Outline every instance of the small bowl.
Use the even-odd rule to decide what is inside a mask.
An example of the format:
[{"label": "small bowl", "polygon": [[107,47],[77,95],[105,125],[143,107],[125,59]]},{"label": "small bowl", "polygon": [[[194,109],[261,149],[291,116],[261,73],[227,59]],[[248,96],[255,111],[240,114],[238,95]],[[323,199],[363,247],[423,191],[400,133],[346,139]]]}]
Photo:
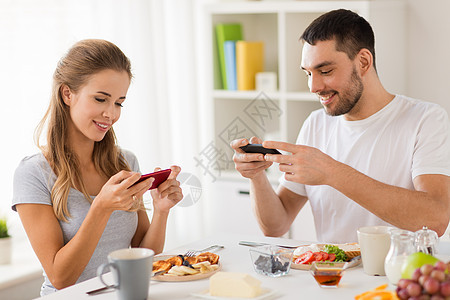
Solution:
[{"label": "small bowl", "polygon": [[290,269],[293,252],[293,249],[288,249],[275,246],[263,246],[250,249],[250,253],[252,261],[253,266],[256,272],[256,273],[272,277],[278,277],[283,276],[289,273]]},{"label": "small bowl", "polygon": [[314,261],[311,266],[310,272],[313,276],[320,287],[327,288],[336,288],[340,281],[347,266],[347,262],[320,262]]}]

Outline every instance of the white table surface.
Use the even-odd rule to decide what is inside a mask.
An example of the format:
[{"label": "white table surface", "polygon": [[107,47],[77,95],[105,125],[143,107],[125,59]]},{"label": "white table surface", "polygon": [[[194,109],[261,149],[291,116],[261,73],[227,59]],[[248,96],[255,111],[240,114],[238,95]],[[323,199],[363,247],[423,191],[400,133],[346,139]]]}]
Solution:
[{"label": "white table surface", "polygon": [[[182,254],[188,249],[202,249],[214,244],[220,244],[226,247],[216,253],[220,255],[220,260],[222,264],[222,271],[248,273],[262,282],[262,287],[275,290],[277,294],[269,299],[353,299],[356,295],[389,282],[385,276],[370,276],[363,273],[362,265],[347,270],[342,278],[338,288],[330,289],[321,288],[308,271],[292,269],[288,275],[277,278],[266,277],[255,272],[252,265],[249,252],[250,247],[237,245],[240,240],[267,242],[286,245],[297,245],[308,244],[308,242],[300,242],[287,239],[249,236],[241,235],[223,234],[203,239],[173,250],[164,252],[167,254]],[[190,295],[209,289],[209,279],[203,279],[189,282],[163,282],[151,281],[149,291],[148,300],[165,299],[201,299]],[[40,298],[47,300],[56,299],[62,299],[66,300],[79,299],[101,300],[106,299],[118,299],[115,291],[105,293],[92,296],[87,295],[86,292],[103,286],[97,277]],[[440,243],[440,256],[445,256],[447,262],[450,257],[450,242]],[[105,275],[106,280],[112,283],[111,272]],[[388,288],[394,290],[393,285]]]}]

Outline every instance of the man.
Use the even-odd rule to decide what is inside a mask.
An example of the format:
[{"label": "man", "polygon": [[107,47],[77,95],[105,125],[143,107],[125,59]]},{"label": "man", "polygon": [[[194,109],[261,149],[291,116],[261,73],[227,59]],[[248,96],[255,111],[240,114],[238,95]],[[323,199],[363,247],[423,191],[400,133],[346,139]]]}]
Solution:
[{"label": "man", "polygon": [[[249,142],[245,139],[235,140],[230,144],[235,151],[234,159],[237,170],[251,181],[251,196],[254,202],[256,215],[264,234],[270,236],[280,236],[287,232],[301,208],[309,200],[312,208],[318,240],[324,242],[353,242],[357,240],[357,229],[362,226],[387,225],[414,231],[426,226],[441,235],[445,232],[450,216],[450,156],[449,123],[447,112],[437,105],[390,93],[384,89],[378,77],[375,64],[374,35],[369,23],[353,12],[341,9],[327,13],[316,19],[305,31],[301,37],[303,47],[301,67],[307,75],[310,90],[317,95],[324,109],[313,112],[305,122],[299,134],[296,144],[271,141],[264,141],[262,146],[286,151],[286,155],[244,153],[240,148]],[[285,173],[276,193],[271,187],[264,171],[274,163],[279,163],[279,170]],[[262,143],[260,139],[252,136],[251,143]]]}]

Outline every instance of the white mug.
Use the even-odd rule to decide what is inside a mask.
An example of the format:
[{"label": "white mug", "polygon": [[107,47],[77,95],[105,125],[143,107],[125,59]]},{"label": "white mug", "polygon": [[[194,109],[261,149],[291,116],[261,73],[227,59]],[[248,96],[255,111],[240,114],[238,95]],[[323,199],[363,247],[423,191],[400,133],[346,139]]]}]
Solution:
[{"label": "white mug", "polygon": [[389,230],[393,227],[385,226],[370,226],[359,228],[357,232],[359,245],[360,245],[363,267],[364,272],[369,275],[385,275],[385,271],[384,267],[385,259],[390,247],[390,234]]},{"label": "white mug", "polygon": [[106,286],[109,286],[104,281],[102,277],[105,268],[109,267],[112,271],[115,283],[113,287],[118,290],[118,298],[121,300],[133,300],[138,299],[140,300],[147,299],[151,275],[154,252],[153,250],[144,248],[127,248],[111,252],[108,256],[109,263],[98,266],[97,274],[101,282]]}]

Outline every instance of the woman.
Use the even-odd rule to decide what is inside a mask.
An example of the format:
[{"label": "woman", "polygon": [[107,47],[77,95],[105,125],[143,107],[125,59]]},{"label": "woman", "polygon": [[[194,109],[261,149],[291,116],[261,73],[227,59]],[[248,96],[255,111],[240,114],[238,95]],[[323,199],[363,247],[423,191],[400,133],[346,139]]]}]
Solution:
[{"label": "woman", "polygon": [[[22,160],[15,173],[14,184],[13,209],[18,212],[32,246],[43,267],[45,281],[41,290],[42,296],[95,276],[98,265],[106,262],[108,253],[117,249],[131,247],[149,247],[159,254],[163,249],[168,215],[170,209],[182,199],[182,191],[176,178],[180,171],[179,166],[172,166],[170,177],[156,189],[151,190],[154,211],[151,225],[143,205],[142,196],[151,186],[153,177],[134,185],[140,177],[138,162],[133,154],[118,147],[112,126],[119,118],[132,77],[130,63],[128,59],[116,45],[103,40],[84,40],[75,44],[59,62],[53,76],[53,87],[50,105],[36,132],[36,141],[41,152]],[[47,146],[41,146],[38,139],[47,123]]]}]

